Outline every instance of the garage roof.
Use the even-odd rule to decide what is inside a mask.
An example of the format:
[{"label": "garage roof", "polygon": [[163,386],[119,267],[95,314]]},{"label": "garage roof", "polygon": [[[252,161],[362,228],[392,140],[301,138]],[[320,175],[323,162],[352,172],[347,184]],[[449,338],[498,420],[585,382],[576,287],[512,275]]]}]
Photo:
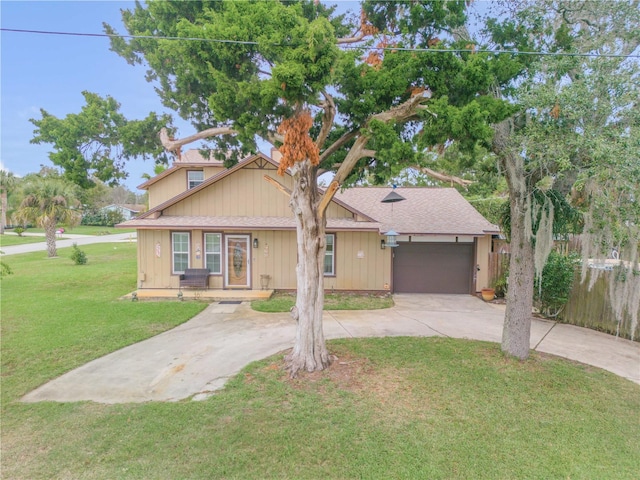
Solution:
[{"label": "garage roof", "polygon": [[402,235],[481,235],[499,233],[499,227],[490,223],[454,188],[401,187],[393,190],[407,200],[393,203],[380,203],[391,191],[391,187],[353,187],[337,193],[336,197],[371,217],[380,223],[381,234],[392,229]]}]

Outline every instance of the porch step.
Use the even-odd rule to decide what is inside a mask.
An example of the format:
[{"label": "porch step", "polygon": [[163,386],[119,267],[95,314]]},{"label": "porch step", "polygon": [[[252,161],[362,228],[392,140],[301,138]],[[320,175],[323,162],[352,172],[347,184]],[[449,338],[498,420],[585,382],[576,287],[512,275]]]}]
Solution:
[{"label": "porch step", "polygon": [[[232,290],[210,289],[206,290],[190,289],[139,289],[122,297],[123,300],[131,300],[135,297],[140,300],[167,300],[171,299],[180,300],[197,300],[209,302],[219,302],[263,300],[269,299],[273,295],[274,290]],[[178,296],[181,291],[182,297]]]}]

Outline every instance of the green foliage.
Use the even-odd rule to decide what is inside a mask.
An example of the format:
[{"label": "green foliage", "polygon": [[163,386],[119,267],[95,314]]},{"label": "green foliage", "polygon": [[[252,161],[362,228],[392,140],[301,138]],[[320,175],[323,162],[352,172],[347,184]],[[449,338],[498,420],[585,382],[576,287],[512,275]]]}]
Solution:
[{"label": "green foliage", "polygon": [[[230,153],[227,163],[232,163],[244,152],[255,150],[255,136],[274,141],[273,134],[283,120],[289,118],[299,109],[310,109],[315,122],[311,133],[316,135],[321,131],[325,117],[322,103],[331,100],[337,112],[320,153],[331,148],[321,168],[336,169],[359,135],[368,135],[367,150],[376,152],[375,157],[362,156],[345,183],[352,184],[369,175],[378,183],[398,174],[400,165],[409,166],[415,161],[415,151],[456,139],[461,149],[474,149],[478,144],[488,145],[492,134],[489,124],[511,113],[509,103],[489,96],[491,84],[508,81],[506,74],[497,79],[494,63],[498,60],[487,54],[470,55],[447,52],[438,55],[400,50],[373,51],[367,47],[389,43],[403,47],[424,47],[438,36],[437,49],[442,50],[460,46],[450,38],[450,31],[465,23],[465,2],[364,2],[365,14],[378,31],[368,23],[367,33],[360,41],[340,39],[359,31],[360,25],[319,2],[176,2],[150,1],[123,12],[123,21],[129,34],[202,38],[212,41],[184,41],[112,37],[112,48],[129,62],[149,65],[149,80],[156,82],[164,104],[201,129],[224,125],[233,127],[239,134],[209,139],[211,148]],[[430,89],[431,100],[425,100],[428,110],[418,110],[402,118],[392,115],[376,123],[373,116],[391,111],[411,99],[414,88]],[[247,43],[219,43],[220,39],[240,40]],[[377,55],[378,61],[367,61],[369,55]],[[112,27],[105,26],[107,33],[116,33]],[[519,67],[510,70],[515,76]]]},{"label": "green foliage", "polygon": [[92,210],[84,213],[81,221],[81,225],[90,226],[101,226],[112,227],[117,224],[124,222],[126,217],[118,210],[110,210],[100,209],[98,210]]},{"label": "green foliage", "polygon": [[53,177],[42,177],[37,175],[31,177],[25,182],[24,189],[25,196],[15,216],[20,222],[32,222],[44,228],[54,227],[59,223],[73,226],[79,222],[80,216],[76,208],[77,204],[73,187],[61,179]]},{"label": "green foliage", "polygon": [[500,298],[504,298],[506,296],[508,288],[508,269],[494,282],[493,289],[494,287],[496,297]]},{"label": "green foliage", "polygon": [[509,200],[501,197],[491,197],[487,198],[466,198],[472,206],[490,222],[496,225],[502,225],[503,220],[502,215],[505,209],[508,209],[509,204]]},{"label": "green foliage", "polygon": [[84,90],[83,94],[86,103],[78,114],[68,114],[63,120],[41,109],[40,113],[42,118],[30,120],[36,128],[31,143],[40,144],[51,144],[54,150],[48,155],[53,164],[62,168],[66,179],[84,188],[90,188],[95,185],[92,176],[114,185],[119,180],[126,178],[125,161],[138,156],[150,156],[161,162],[168,162],[167,155],[160,143],[158,135],[159,129],[170,122],[170,117],[166,115],[161,116],[151,113],[144,120],[129,121],[119,112],[120,106],[111,96],[103,98],[96,94]]},{"label": "green foliage", "polygon": [[[534,234],[538,232],[540,222],[544,214],[548,212],[550,208],[553,208],[553,226],[552,228],[554,236],[565,239],[570,234],[577,234],[581,232],[584,224],[582,215],[579,210],[572,206],[567,200],[562,193],[556,190],[543,190],[536,188],[531,195],[531,205],[528,213],[531,217],[532,230]],[[511,211],[509,202],[505,202],[499,208],[499,223],[505,235],[509,240],[511,233]],[[535,246],[535,235],[531,240]]]},{"label": "green foliage", "polygon": [[75,265],[84,265],[86,264],[88,260],[85,252],[79,248],[75,242],[74,242],[72,246],[72,252],[70,256],[70,258],[74,261]]},{"label": "green foliage", "polygon": [[15,227],[13,230],[17,235],[21,237],[23,233],[24,233],[26,229],[22,227]]},{"label": "green foliage", "polygon": [[575,270],[579,262],[575,255],[564,255],[553,250],[550,254],[544,267],[541,278],[536,279],[535,286],[534,299],[540,310],[544,314],[551,317],[556,317],[560,312],[569,299],[573,285],[575,274]]},{"label": "green foliage", "polygon": [[5,261],[0,261],[0,277],[2,277],[13,274],[13,272],[9,265],[4,262]]}]

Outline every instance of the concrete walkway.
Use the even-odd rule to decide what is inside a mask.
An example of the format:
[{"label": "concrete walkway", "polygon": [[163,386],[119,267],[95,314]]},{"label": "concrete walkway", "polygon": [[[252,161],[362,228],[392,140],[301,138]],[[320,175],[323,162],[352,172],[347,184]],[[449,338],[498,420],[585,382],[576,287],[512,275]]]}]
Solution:
[{"label": "concrete walkway", "polygon": [[[24,397],[22,401],[33,402],[49,400],[63,402],[88,400],[103,403],[120,403],[154,401],[175,401],[187,398],[202,399],[221,387],[247,364],[292,347],[295,335],[295,324],[288,314],[265,314],[252,311],[248,303],[233,305],[213,304],[191,320],[176,328],[93,361],[45,384]],[[465,295],[394,295],[396,306],[391,309],[371,311],[327,311],[324,315],[324,330],[327,338],[398,336],[441,336],[500,342],[505,307],[485,303],[476,297]],[[605,369],[640,384],[640,344],[591,330],[535,319],[532,323],[531,347],[537,351],[553,354]]]},{"label": "concrete walkway", "polygon": [[[78,246],[91,244],[117,242],[135,242],[137,239],[137,235],[134,231],[133,233],[124,233],[108,235],[96,235],[64,234],[64,238],[55,240],[57,248],[71,247],[75,242]],[[46,241],[26,244],[0,247],[2,252],[2,256],[34,252],[47,250]],[[44,234],[29,234],[28,236],[44,236]]]}]

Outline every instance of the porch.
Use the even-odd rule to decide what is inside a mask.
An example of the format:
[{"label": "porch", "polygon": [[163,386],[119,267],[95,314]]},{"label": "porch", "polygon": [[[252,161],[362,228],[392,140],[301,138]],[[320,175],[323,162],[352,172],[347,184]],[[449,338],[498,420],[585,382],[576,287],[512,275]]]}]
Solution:
[{"label": "porch", "polygon": [[190,288],[182,289],[139,289],[120,298],[126,300],[133,300],[134,298],[140,300],[167,300],[171,299],[180,300],[194,300],[210,302],[225,301],[241,301],[264,300],[269,299],[275,290],[251,290],[195,289]]}]

